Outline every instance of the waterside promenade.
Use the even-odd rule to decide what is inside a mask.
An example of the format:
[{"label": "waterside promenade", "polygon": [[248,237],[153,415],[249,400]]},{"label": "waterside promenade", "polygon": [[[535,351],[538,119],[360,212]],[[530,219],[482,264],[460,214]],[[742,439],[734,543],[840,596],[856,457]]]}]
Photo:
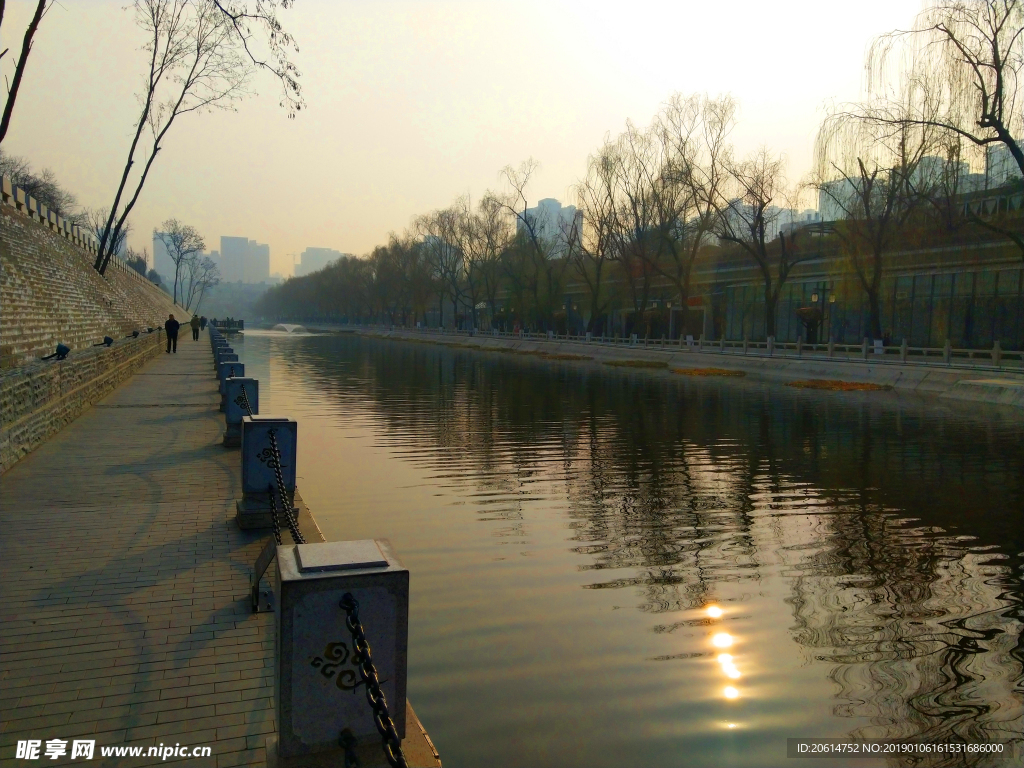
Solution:
[{"label": "waterside promenade", "polygon": [[[274,732],[274,613],[252,614],[249,601],[249,574],[267,533],[239,530],[234,521],[234,499],[240,496],[239,452],[220,445],[224,427],[206,333],[195,343],[184,333],[175,356],[162,353],[132,378],[1,476],[0,639],[0,765],[32,765],[14,757],[17,740],[66,740],[68,753],[47,765],[70,763],[73,739],[96,739],[94,765],[143,765],[163,762],[159,757],[101,758],[101,746],[177,744],[212,747],[210,757],[185,759],[188,766],[264,765],[266,737]],[[404,744],[413,764],[440,765],[418,755],[427,748],[413,715],[409,730],[423,741]]]}]

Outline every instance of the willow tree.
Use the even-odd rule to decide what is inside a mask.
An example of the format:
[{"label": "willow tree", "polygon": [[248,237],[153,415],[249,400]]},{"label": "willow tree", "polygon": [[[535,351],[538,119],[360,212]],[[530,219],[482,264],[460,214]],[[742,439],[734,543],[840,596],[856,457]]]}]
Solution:
[{"label": "willow tree", "polygon": [[827,117],[819,131],[815,147],[815,185],[819,191],[819,199],[829,205],[836,218],[835,231],[867,300],[869,310],[868,329],[875,340],[883,338],[881,315],[881,287],[887,256],[897,242],[909,219],[932,198],[934,189],[945,175],[937,165],[945,165],[945,158],[928,154],[937,147],[935,126],[924,123],[899,119],[890,106],[871,110],[860,110],[858,114],[839,112]]},{"label": "willow tree", "polygon": [[[901,109],[881,118],[887,123],[935,129],[953,136],[980,151],[1003,145],[1024,177],[1024,150],[1020,142],[1024,129],[1024,81],[1024,0],[929,0],[910,30],[897,30],[874,40],[868,55],[868,89],[873,102],[895,100]],[[1024,257],[1024,240],[1017,231],[972,216],[975,222],[1012,238]],[[872,120],[880,117],[869,113],[859,115]]]},{"label": "willow tree", "polygon": [[135,23],[143,31],[146,69],[138,96],[140,107],[133,135],[100,242],[94,266],[101,274],[105,271],[126,221],[140,196],[167,134],[182,116],[220,109],[232,109],[236,102],[249,94],[248,84],[255,71],[267,71],[280,83],[283,104],[291,117],[303,106],[297,71],[289,59],[289,51],[296,50],[292,37],[284,31],[277,17],[277,9],[290,7],[292,0],[255,0],[251,3],[228,0],[134,0]]}]

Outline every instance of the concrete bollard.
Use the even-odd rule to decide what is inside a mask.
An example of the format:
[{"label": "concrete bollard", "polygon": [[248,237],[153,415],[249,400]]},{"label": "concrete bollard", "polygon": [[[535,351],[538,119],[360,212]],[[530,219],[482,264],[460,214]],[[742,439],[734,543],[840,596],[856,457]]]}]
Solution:
[{"label": "concrete bollard", "polygon": [[775,340],[774,336],[767,336],[767,350],[768,356],[773,356]]},{"label": "concrete bollard", "polygon": [[588,332],[587,330],[585,338],[586,343],[590,343],[592,340],[592,334],[589,330]]},{"label": "concrete bollard", "polygon": [[236,376],[224,379],[224,408],[226,427],[223,443],[224,447],[239,447],[241,443],[241,426],[243,418],[249,414],[245,408],[241,388],[245,387],[245,396],[254,414],[259,414],[258,379],[241,376]]},{"label": "concrete bollard", "polygon": [[382,690],[399,738],[406,734],[409,573],[385,539],[277,546],[274,592],[278,602],[275,618],[275,702],[278,725],[277,734],[266,739],[268,765],[285,768],[347,764],[338,739],[346,729],[354,739],[358,757],[375,765],[381,758],[381,742],[354,657],[353,641],[340,602],[349,593],[358,603],[358,617],[367,639]]},{"label": "concrete bollard", "polygon": [[[273,524],[271,501],[267,487],[277,488],[276,474],[272,464],[273,458],[270,442],[270,431],[274,433],[281,456],[281,471],[287,495],[293,499],[296,483],[295,471],[297,442],[297,422],[286,417],[257,415],[243,417],[241,428],[242,499],[236,502],[236,519],[241,529],[270,528]],[[281,499],[277,506],[281,510]]]},{"label": "concrete bollard", "polygon": [[218,351],[215,357],[214,366],[215,370],[219,370],[221,362],[238,362],[238,355],[232,351]]},{"label": "concrete bollard", "polygon": [[235,377],[244,377],[245,373],[244,364],[233,361],[226,361],[219,364],[218,369],[219,392],[221,396],[220,409],[224,413],[226,406],[226,395],[225,382],[228,378]]}]

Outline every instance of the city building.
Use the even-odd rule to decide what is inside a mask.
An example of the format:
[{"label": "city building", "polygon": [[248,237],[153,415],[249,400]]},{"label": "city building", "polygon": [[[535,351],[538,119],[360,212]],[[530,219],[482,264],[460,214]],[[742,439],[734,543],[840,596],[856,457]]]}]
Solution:
[{"label": "city building", "polygon": [[332,262],[337,260],[342,257],[348,255],[333,249],[316,247],[307,247],[300,256],[300,262],[295,265],[294,272],[296,277],[310,274],[314,272],[322,269]]},{"label": "city building", "polygon": [[220,260],[218,264],[223,282],[261,283],[268,281],[270,276],[270,256],[269,245],[258,243],[245,237],[221,236]]},{"label": "city building", "polygon": [[1005,144],[999,143],[986,146],[985,189],[997,188],[1014,181],[1019,181],[1022,177],[1018,164]]},{"label": "city building", "polygon": [[173,279],[175,272],[175,265],[168,251],[165,240],[166,233],[158,232],[154,230],[152,246],[153,260],[152,268],[168,283]]},{"label": "city building", "polygon": [[532,227],[537,238],[549,252],[550,256],[558,256],[565,250],[566,237],[574,226],[582,228],[582,213],[574,206],[563,206],[557,199],[547,198],[539,201],[535,207],[526,209],[522,217],[517,218],[517,232],[521,233]]}]

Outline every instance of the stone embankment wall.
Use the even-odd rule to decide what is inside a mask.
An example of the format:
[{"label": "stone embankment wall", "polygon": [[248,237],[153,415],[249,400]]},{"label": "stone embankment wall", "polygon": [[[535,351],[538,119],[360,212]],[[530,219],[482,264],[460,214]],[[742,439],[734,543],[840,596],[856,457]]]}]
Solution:
[{"label": "stone embankment wall", "polygon": [[[0,182],[0,473],[6,470],[36,446],[71,421],[133,373],[161,349],[163,324],[170,313],[184,321],[186,313],[164,292],[115,256],[102,276],[93,267],[96,254],[96,241],[87,233],[46,209],[4,178]],[[52,354],[59,342],[73,349],[65,361],[40,361],[41,357]],[[93,347],[106,336],[116,339],[112,347]],[[143,332],[137,339],[129,336],[136,330]],[[160,330],[151,334],[145,332],[149,326]]]},{"label": "stone embankment wall", "polygon": [[513,350],[524,353],[578,356],[580,365],[629,360],[642,360],[666,364],[664,370],[638,371],[658,375],[671,374],[672,370],[692,368],[716,368],[735,371],[751,378],[782,383],[813,379],[835,380],[878,384],[899,391],[966,402],[986,403],[1024,408],[1024,372],[1010,370],[980,369],[974,370],[936,365],[879,363],[859,360],[754,356],[688,351],[677,346],[651,347],[589,343],[578,341],[543,341],[489,336],[483,333],[475,336],[360,329],[359,334],[421,342],[434,342],[480,350]]},{"label": "stone embankment wall", "polygon": [[64,361],[39,361],[0,372],[0,473],[5,471],[46,439],[75,419],[88,407],[103,397],[142,367],[146,361],[162,351],[165,337],[162,330],[115,342],[110,348],[98,347],[74,352]]},{"label": "stone embankment wall", "polygon": [[115,257],[102,276],[94,268],[94,243],[75,229],[65,228],[38,207],[35,211],[21,210],[10,202],[18,199],[4,193],[0,213],[0,368],[7,369],[23,365],[53,352],[59,342],[75,350],[90,347],[107,336],[120,339],[135,330],[161,326],[171,312],[184,320],[184,310],[176,306],[167,294]]}]

